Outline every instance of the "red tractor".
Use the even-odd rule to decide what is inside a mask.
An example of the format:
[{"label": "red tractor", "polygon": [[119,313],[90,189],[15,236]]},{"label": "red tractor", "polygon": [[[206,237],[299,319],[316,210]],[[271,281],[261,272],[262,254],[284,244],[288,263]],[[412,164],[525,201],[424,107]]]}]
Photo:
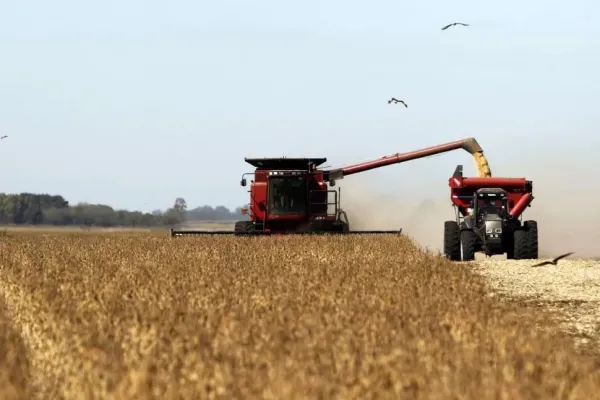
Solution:
[{"label": "red tractor", "polygon": [[346,233],[381,234],[400,233],[401,229],[397,231],[351,231],[347,216],[340,206],[341,190],[328,190],[327,182],[332,188],[336,181],[350,175],[389,165],[417,159],[455,150],[462,148],[472,154],[484,152],[474,138],[469,138],[406,153],[400,153],[385,157],[336,169],[328,170],[318,169],[325,162],[326,158],[248,158],[244,160],[255,168],[255,172],[242,175],[241,186],[247,186],[246,175],[255,175],[250,184],[250,204],[249,209],[250,221],[236,221],[234,231],[211,231],[171,230],[171,236],[189,235],[236,234],[240,235],[271,234]]},{"label": "red tractor", "polygon": [[525,209],[530,206],[533,199],[532,190],[532,182],[523,178],[463,177],[463,166],[459,164],[449,182],[452,202],[456,213],[456,221],[446,221],[444,227],[444,254],[452,261],[473,261],[476,253],[481,251],[488,255],[506,253],[507,259],[538,259],[538,233],[537,222],[532,220],[522,221],[522,215]]}]

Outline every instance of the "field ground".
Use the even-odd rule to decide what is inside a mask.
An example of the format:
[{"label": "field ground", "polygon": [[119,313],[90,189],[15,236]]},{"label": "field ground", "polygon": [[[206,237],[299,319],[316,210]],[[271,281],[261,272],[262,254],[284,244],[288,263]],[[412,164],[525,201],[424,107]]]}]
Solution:
[{"label": "field ground", "polygon": [[600,391],[600,358],[596,352],[597,308],[600,264],[592,261],[568,261],[555,267],[529,268],[530,262],[485,261],[478,263],[450,263],[431,253],[424,253],[407,237],[186,237],[171,239],[163,232],[149,232],[65,234],[43,231],[8,231],[0,239],[0,399],[57,398],[159,399],[178,398],[335,398],[590,399]]},{"label": "field ground", "polygon": [[123,227],[94,227],[72,226],[52,226],[16,225],[0,225],[0,236],[3,235],[13,233],[17,234],[22,233],[43,233],[85,233],[89,232],[94,233],[127,233],[132,232],[137,233],[159,231],[167,232],[169,230],[163,227],[159,228],[145,228]]},{"label": "field ground", "polygon": [[474,263],[476,271],[486,277],[492,289],[500,295],[508,295],[527,304],[531,307],[549,309],[555,312],[561,324],[566,331],[576,338],[576,344],[585,347],[589,350],[600,353],[600,261],[576,259],[572,260],[567,259],[560,261],[557,266],[547,266],[536,268],[530,268],[536,261],[497,261],[489,259],[481,262]]}]

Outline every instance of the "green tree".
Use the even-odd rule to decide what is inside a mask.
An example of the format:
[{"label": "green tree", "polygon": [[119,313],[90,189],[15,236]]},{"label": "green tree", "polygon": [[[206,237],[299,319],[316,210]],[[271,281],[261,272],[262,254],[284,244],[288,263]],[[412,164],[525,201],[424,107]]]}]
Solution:
[{"label": "green tree", "polygon": [[116,210],[107,205],[99,204],[79,203],[73,206],[61,196],[57,195],[26,193],[12,194],[0,193],[0,224],[36,224],[94,226],[164,226],[178,224],[188,219],[196,219],[214,220],[240,218],[239,212],[234,213],[222,206],[215,207],[203,206],[189,211],[186,202],[182,197],[176,198],[174,205],[164,212],[156,210],[151,213],[144,213],[136,211]]},{"label": "green tree", "polygon": [[185,200],[183,198],[179,197],[177,199],[176,197],[175,203],[173,207],[177,212],[184,213],[187,211],[187,204]]}]

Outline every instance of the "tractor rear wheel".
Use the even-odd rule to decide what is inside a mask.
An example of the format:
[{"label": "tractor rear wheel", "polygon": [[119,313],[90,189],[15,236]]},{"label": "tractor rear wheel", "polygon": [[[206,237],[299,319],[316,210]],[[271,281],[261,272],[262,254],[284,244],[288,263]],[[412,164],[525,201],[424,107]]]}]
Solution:
[{"label": "tractor rear wheel", "polygon": [[513,239],[514,241],[514,248],[513,259],[517,260],[524,259],[528,259],[531,254],[531,250],[530,241],[529,235],[526,229],[521,228],[515,230]]},{"label": "tractor rear wheel", "polygon": [[537,221],[530,220],[524,222],[524,226],[527,232],[529,245],[529,257],[527,258],[534,259],[539,259],[538,238],[538,230]]},{"label": "tractor rear wheel", "polygon": [[479,243],[479,239],[476,233],[469,229],[465,229],[460,232],[461,256],[462,261],[471,261],[475,259],[475,253],[480,249]]},{"label": "tractor rear wheel", "polygon": [[458,223],[455,221],[445,221],[444,226],[444,254],[449,260],[454,261],[461,261],[461,256],[460,231]]},{"label": "tractor rear wheel", "polygon": [[246,233],[254,231],[254,225],[252,221],[237,221],[235,224],[234,229],[234,233]]}]

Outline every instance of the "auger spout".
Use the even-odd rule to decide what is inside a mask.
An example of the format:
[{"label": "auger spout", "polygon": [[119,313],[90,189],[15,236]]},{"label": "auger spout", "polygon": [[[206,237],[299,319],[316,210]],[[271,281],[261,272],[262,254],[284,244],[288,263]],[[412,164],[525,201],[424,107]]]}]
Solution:
[{"label": "auger spout", "polygon": [[364,162],[328,171],[326,171],[326,180],[337,180],[342,179],[346,176],[390,165],[418,159],[447,152],[462,149],[474,156],[479,177],[491,177],[491,172],[488,162],[483,154],[483,150],[475,138],[471,137],[466,139],[451,142],[405,153],[399,153],[377,159]]}]

